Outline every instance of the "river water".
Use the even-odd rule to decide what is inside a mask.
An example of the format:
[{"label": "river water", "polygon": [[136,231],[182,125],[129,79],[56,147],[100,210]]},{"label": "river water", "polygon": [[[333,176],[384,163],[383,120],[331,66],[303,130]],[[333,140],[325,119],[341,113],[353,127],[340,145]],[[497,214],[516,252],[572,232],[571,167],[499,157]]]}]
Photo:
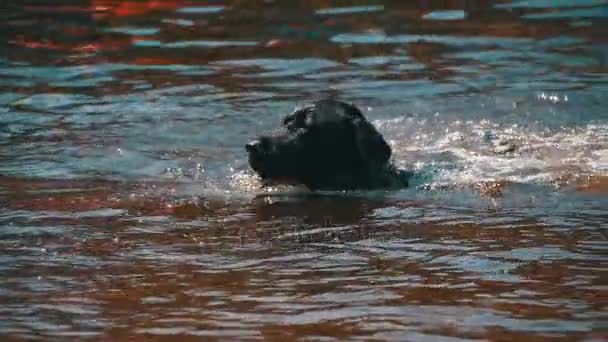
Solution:
[{"label": "river water", "polygon": [[[450,341],[489,340],[601,341],[608,335],[608,0],[450,1],[164,1],[12,1],[0,14],[0,336],[5,340],[344,340]],[[281,118],[295,108],[330,95],[357,104],[392,145],[394,163],[417,174],[410,188],[399,191],[309,193],[299,188],[263,189],[248,166],[243,145],[260,133],[279,127]]]}]

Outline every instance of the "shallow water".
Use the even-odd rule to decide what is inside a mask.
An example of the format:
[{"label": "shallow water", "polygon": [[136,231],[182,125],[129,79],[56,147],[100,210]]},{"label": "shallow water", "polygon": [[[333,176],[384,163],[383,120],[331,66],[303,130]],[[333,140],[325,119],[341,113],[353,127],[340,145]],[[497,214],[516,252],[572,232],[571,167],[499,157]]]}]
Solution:
[{"label": "shallow water", "polygon": [[[608,230],[608,80],[607,1],[308,1],[128,1],[98,0],[17,3],[0,13],[0,214],[0,335],[5,339],[49,340],[266,339],[455,341],[460,340],[603,340],[608,334]],[[356,103],[392,144],[394,163],[417,173],[411,188],[390,192],[308,193],[301,189],[262,189],[247,164],[243,145],[260,133],[278,127],[281,118],[296,107],[330,95]]]}]

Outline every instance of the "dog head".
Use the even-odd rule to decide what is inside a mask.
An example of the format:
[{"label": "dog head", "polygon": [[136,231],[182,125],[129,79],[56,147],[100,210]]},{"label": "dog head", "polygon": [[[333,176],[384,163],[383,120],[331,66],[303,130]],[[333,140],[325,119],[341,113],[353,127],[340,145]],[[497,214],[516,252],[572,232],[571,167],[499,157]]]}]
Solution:
[{"label": "dog head", "polygon": [[312,190],[319,189],[335,190],[346,189],[361,189],[373,187],[374,175],[384,169],[391,156],[391,149],[375,128],[355,106],[336,100],[321,100],[309,106],[297,110],[283,119],[283,130],[274,134],[263,135],[245,146],[249,156],[249,163],[253,170],[257,172],[265,184],[303,184]]}]

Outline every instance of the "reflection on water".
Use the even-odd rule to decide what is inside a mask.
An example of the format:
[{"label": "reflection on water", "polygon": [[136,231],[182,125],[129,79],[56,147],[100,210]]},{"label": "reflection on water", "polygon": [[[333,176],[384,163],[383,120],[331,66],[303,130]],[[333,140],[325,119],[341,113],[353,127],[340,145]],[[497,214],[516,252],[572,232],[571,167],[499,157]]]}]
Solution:
[{"label": "reflection on water", "polygon": [[[0,16],[0,243],[0,337],[22,339],[133,339],[172,338],[263,339],[280,338],[408,340],[600,340],[606,336],[608,164],[606,1],[277,1],[65,1],[12,2]],[[254,136],[277,127],[282,116],[297,106],[326,95],[357,103],[393,146],[395,164],[417,172],[411,188],[393,192],[309,193],[301,189],[261,189],[247,166],[243,145]]]}]

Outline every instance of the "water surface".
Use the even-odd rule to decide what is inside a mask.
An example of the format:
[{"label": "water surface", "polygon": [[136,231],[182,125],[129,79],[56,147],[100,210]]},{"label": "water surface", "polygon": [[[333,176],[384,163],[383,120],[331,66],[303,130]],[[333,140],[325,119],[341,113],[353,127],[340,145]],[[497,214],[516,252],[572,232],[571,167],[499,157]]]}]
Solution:
[{"label": "water surface", "polygon": [[[528,340],[599,341],[607,336],[608,280],[608,82],[607,1],[307,1],[95,1],[16,2],[0,14],[0,326],[0,335],[7,339],[38,340],[274,339],[440,341],[477,340]],[[282,117],[297,107],[330,95],[357,104],[391,144],[395,165],[417,172],[411,188],[387,192],[309,193],[301,189],[263,189],[247,165],[244,144],[259,134],[277,127]]]}]

